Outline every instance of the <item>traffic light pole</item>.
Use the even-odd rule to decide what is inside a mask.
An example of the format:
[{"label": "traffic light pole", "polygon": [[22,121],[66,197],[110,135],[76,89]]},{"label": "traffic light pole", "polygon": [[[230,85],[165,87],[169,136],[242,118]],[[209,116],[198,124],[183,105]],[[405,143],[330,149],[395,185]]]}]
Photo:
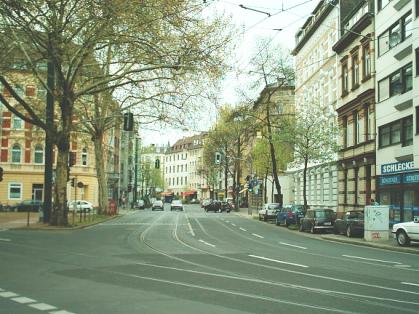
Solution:
[{"label": "traffic light pole", "polygon": [[138,136],[136,136],[135,139],[135,156],[134,175],[134,186],[133,203],[134,203],[133,206],[134,208],[137,202],[137,184],[138,166]]}]

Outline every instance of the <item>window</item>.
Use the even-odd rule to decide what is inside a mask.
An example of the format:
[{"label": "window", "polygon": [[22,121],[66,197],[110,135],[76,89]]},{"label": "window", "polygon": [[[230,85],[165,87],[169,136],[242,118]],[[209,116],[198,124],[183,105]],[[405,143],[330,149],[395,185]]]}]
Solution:
[{"label": "window", "polygon": [[357,114],[356,112],[356,143],[354,144],[358,144],[364,141],[364,136],[363,138],[364,132],[364,118],[359,111]]},{"label": "window", "polygon": [[416,0],[416,6],[415,4],[416,8],[416,15],[418,18],[419,14],[419,0]]},{"label": "window", "polygon": [[366,119],[367,125],[367,135],[366,139],[369,140],[373,139],[375,138],[374,115],[372,111],[371,106],[368,106],[367,111],[367,121]]},{"label": "window", "polygon": [[416,54],[416,76],[419,76],[419,48],[416,48],[415,52]]},{"label": "window", "polygon": [[419,134],[419,106],[417,107],[416,108],[416,134]]},{"label": "window", "polygon": [[367,44],[363,46],[363,78],[364,80],[369,78],[371,75],[371,57],[370,52],[369,41]]},{"label": "window", "polygon": [[37,164],[42,164],[44,162],[43,159],[43,155],[44,151],[43,150],[43,146],[39,144],[35,146],[34,159],[34,163]]},{"label": "window", "polygon": [[359,177],[359,168],[354,168],[354,204],[358,204],[358,197]]},{"label": "window", "polygon": [[348,92],[349,87],[348,72],[348,67],[347,63],[346,63],[342,65],[342,96],[345,96]]},{"label": "window", "polygon": [[401,140],[402,144],[403,147],[413,145],[413,116],[409,116],[405,118],[404,117],[401,121],[402,127],[402,132],[401,136],[402,136]]},{"label": "window", "polygon": [[382,9],[388,5],[391,0],[378,0],[378,11],[382,10]]},{"label": "window", "polygon": [[12,148],[12,163],[20,163],[21,161],[21,148],[19,144],[14,144]]},{"label": "window", "polygon": [[378,82],[378,100],[381,101],[385,100],[389,98],[389,78],[386,78]]},{"label": "window", "polygon": [[88,155],[87,150],[88,149],[84,148],[83,147],[81,156],[82,164],[83,166],[87,166],[88,164]]},{"label": "window", "polygon": [[378,52],[380,56],[399,44],[412,35],[412,13],[410,12],[403,17],[378,37],[378,46],[379,50]]},{"label": "window", "polygon": [[359,62],[358,53],[357,53],[352,56],[352,89],[354,89],[358,87],[359,85]]},{"label": "window", "polygon": [[22,184],[20,183],[9,183],[8,190],[8,199],[11,200],[21,200],[22,198]]},{"label": "window", "polygon": [[384,147],[400,143],[400,120],[393,122],[384,126],[379,127],[379,147]]},{"label": "window", "polygon": [[354,146],[353,145],[353,130],[352,132],[353,127],[350,122],[349,118],[347,118],[346,123],[346,147]]},{"label": "window", "polygon": [[408,91],[412,89],[412,65],[411,63],[390,75],[389,77],[382,80],[378,83],[379,93],[378,97],[380,102],[390,97],[401,94]]},{"label": "window", "polygon": [[397,72],[390,76],[389,80],[390,86],[390,97],[401,93],[402,91],[401,73],[399,72]]},{"label": "window", "polygon": [[22,129],[23,127],[23,120],[17,116],[15,114],[13,117],[13,129]]}]

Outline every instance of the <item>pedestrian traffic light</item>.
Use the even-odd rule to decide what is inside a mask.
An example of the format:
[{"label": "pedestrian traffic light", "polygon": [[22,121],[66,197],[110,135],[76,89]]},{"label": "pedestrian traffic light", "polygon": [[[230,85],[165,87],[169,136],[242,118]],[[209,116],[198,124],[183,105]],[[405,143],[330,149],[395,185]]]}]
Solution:
[{"label": "pedestrian traffic light", "polygon": [[76,164],[76,152],[69,152],[69,167],[71,167]]},{"label": "pedestrian traffic light", "polygon": [[160,161],[161,160],[157,159],[155,161],[155,168],[158,169],[160,168]]},{"label": "pedestrian traffic light", "polygon": [[133,117],[133,113],[129,112],[125,112],[127,113],[124,113],[124,117],[123,130],[126,131],[133,131],[134,120]]},{"label": "pedestrian traffic light", "polygon": [[72,178],[71,181],[71,187],[75,187],[75,178]]},{"label": "pedestrian traffic light", "polygon": [[219,165],[221,162],[221,153],[217,152],[215,154],[215,164]]},{"label": "pedestrian traffic light", "polygon": [[3,169],[4,168],[0,167],[0,181],[4,180],[3,179]]}]

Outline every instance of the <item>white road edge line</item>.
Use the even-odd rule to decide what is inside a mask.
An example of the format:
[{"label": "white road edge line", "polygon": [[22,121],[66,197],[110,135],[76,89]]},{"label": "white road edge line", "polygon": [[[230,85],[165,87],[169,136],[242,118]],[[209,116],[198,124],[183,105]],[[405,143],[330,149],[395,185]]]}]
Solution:
[{"label": "white road edge line", "polygon": [[419,288],[419,283],[413,283],[405,282],[401,282],[401,284],[414,286],[418,286]]},{"label": "white road edge line", "polygon": [[5,238],[0,238],[0,241],[10,242],[12,240]]},{"label": "white road edge line", "polygon": [[358,257],[359,256],[346,255],[342,255],[343,257],[347,257],[349,258],[365,260],[372,261],[380,262],[384,263],[395,264],[401,265],[403,263],[398,262],[382,260],[370,258]]},{"label": "white road edge line", "polygon": [[240,227],[239,229],[245,232],[248,231],[244,228]]},{"label": "white road edge line", "polygon": [[278,242],[283,245],[297,248],[301,249],[305,249],[303,250],[307,249],[306,247],[295,245],[283,242]]},{"label": "white road edge line", "polygon": [[212,247],[215,247],[215,245],[209,243],[201,239],[198,241]]},{"label": "white road edge line", "polygon": [[254,236],[260,238],[265,238],[263,236],[253,233],[251,234]]},{"label": "white road edge line", "polygon": [[304,268],[308,268],[310,266],[299,264],[287,262],[282,261],[273,259],[260,256],[253,255],[249,255],[247,256],[251,257],[268,261],[270,261],[278,263],[290,265]]}]

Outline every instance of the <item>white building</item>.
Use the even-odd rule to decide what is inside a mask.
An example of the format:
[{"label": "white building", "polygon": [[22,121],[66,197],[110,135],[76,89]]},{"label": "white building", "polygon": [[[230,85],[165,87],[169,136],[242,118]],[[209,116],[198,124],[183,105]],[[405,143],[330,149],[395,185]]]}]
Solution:
[{"label": "white building", "polygon": [[418,67],[419,31],[419,0],[406,1],[402,0],[376,0],[376,71],[377,87],[376,99],[377,150],[376,154],[377,182],[377,192],[379,203],[390,206],[390,223],[412,220],[414,216],[419,217],[419,125],[418,121],[419,107],[419,71]]}]

